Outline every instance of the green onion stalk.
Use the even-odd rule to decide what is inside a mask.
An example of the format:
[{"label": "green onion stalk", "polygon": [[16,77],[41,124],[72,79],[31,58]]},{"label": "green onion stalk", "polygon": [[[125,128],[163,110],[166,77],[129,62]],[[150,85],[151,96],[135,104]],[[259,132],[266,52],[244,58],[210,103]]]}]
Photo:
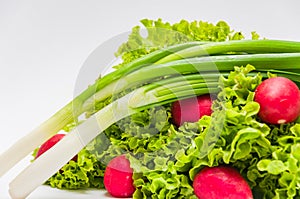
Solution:
[{"label": "green onion stalk", "polygon": [[[30,194],[28,193],[58,170],[62,164],[68,161],[67,157],[71,157],[81,149],[98,134],[119,120],[129,115],[153,106],[161,105],[192,96],[215,92],[218,90],[218,80],[221,74],[226,75],[236,66],[244,66],[249,64],[255,66],[256,70],[266,75],[270,71],[278,75],[287,77],[299,84],[300,60],[300,42],[275,40],[241,40],[239,41],[211,42],[193,42],[175,45],[155,51],[131,62],[99,79],[73,100],[37,128],[20,140],[0,156],[1,169],[0,175],[2,175],[23,158],[45,141],[72,122],[76,122],[79,116],[92,108],[98,103],[112,97],[113,101],[77,127],[87,133],[84,137],[79,133],[71,133],[69,137],[70,147],[75,143],[80,143],[64,157],[45,174],[32,183],[31,188],[23,187],[24,191],[18,189],[20,180],[25,179],[36,165],[46,164],[50,157],[56,158],[60,150],[67,150],[65,141],[49,152],[48,157],[39,158],[22,173],[12,184],[12,194],[19,192],[20,196]],[[125,90],[130,91],[124,97],[113,98]],[[94,129],[89,127],[94,125],[93,119],[97,124]],[[123,113],[116,117],[116,111]],[[94,132],[90,132],[87,130],[97,130]]]}]

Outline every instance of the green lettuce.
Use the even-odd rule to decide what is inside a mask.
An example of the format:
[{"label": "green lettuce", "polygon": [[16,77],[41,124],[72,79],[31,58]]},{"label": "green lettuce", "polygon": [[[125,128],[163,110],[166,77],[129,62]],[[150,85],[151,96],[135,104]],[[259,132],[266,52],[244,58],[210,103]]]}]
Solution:
[{"label": "green lettuce", "polygon": [[[182,20],[177,23],[171,24],[168,22],[163,22],[162,19],[154,20],[147,19],[143,19],[141,22],[143,26],[137,26],[133,27],[127,42],[123,43],[115,54],[117,56],[122,56],[123,62],[119,65],[115,66],[115,68],[119,68],[125,64],[156,50],[172,45],[177,44],[183,43],[191,41],[202,41],[207,42],[212,41],[216,42],[220,41],[233,40],[239,40],[244,38],[243,34],[230,29],[230,26],[224,21],[220,21],[215,24],[207,22],[197,20],[190,22],[186,20]],[[258,38],[257,34],[253,32],[252,38]],[[143,36],[143,29],[145,28],[147,36]]]},{"label": "green lettuce", "polygon": [[105,165],[100,162],[96,159],[95,155],[86,150],[82,150],[78,155],[78,161],[76,162],[72,160],[62,168],[46,182],[49,186],[61,189],[72,189],[93,188],[104,188],[103,180]]},{"label": "green lettuce", "polygon": [[[170,109],[166,108],[157,108],[136,114],[120,122],[116,128],[123,129],[120,136],[110,136],[112,145],[104,152],[106,155],[120,153],[126,153],[134,170],[134,183],[137,188],[133,198],[194,198],[192,183],[194,176],[205,166],[214,166],[226,164],[236,167],[249,183],[256,197],[265,198],[287,198],[296,196],[299,184],[297,180],[299,166],[295,160],[297,156],[296,152],[299,148],[299,137],[299,124],[289,124],[277,126],[270,126],[260,121],[257,115],[260,106],[253,101],[255,88],[262,80],[262,76],[258,73],[249,75],[255,68],[249,65],[245,67],[238,67],[227,77],[220,78],[220,91],[214,103],[212,116],[205,116],[195,123],[186,123],[178,129],[170,123]],[[152,122],[154,114],[156,122]],[[281,157],[280,161],[275,159]]]},{"label": "green lettuce", "polygon": [[236,67],[234,71],[227,77],[220,78],[220,91],[217,99],[214,103],[212,115],[203,117],[196,123],[186,123],[177,130],[172,124],[168,130],[170,139],[156,152],[137,154],[130,153],[128,155],[135,172],[134,176],[135,184],[137,190],[134,195],[134,198],[194,198],[192,183],[194,176],[205,166],[216,166],[224,164],[230,165],[238,169],[248,182],[253,190],[255,198],[295,198],[299,197],[299,136],[300,124],[294,123],[279,125],[281,126],[268,125],[260,121],[257,115],[260,106],[254,101],[254,91],[257,86],[262,80],[262,75],[258,73],[249,75],[255,68],[249,65],[245,67]]},{"label": "green lettuce", "polygon": [[[209,116],[204,116],[197,122],[184,124],[178,128],[172,124],[172,116],[170,110],[170,104],[145,110],[123,119],[111,126],[98,136],[79,153],[77,162],[71,161],[46,182],[50,186],[63,189],[104,188],[103,179],[105,168],[110,160],[120,154],[126,154],[134,171],[133,177],[136,188],[133,198],[195,198],[192,183],[195,175],[205,166],[216,166],[224,164],[235,166],[248,182],[253,191],[255,198],[275,199],[288,198],[300,198],[300,125],[297,121],[289,124],[275,125],[268,125],[262,122],[257,116],[260,106],[254,100],[254,91],[263,79],[263,75],[256,72],[254,66],[248,65],[235,68],[228,76],[221,76],[219,83],[219,91],[213,105],[213,114]],[[219,21],[216,25],[201,21],[188,22],[184,20],[174,24],[166,23],[160,19],[155,21],[146,19],[141,21],[148,33],[147,38],[141,35],[141,26],[134,27],[127,41],[119,49],[116,55],[122,57],[124,62],[114,68],[119,68],[124,64],[153,51],[174,44],[183,43],[189,41],[220,41],[240,39],[244,38],[242,33],[232,31],[225,22]],[[89,117],[111,101],[111,98],[96,104],[92,110],[88,111],[86,117]],[[67,132],[76,127],[77,123],[72,123],[63,129]],[[259,39],[258,33],[252,32],[252,39]],[[272,78],[272,74],[267,74]]]},{"label": "green lettuce", "polygon": [[299,177],[300,159],[299,151],[300,147],[300,126],[297,122],[278,126],[264,124],[257,116],[260,107],[254,100],[254,91],[262,80],[262,75],[254,72],[254,66],[248,65],[244,67],[236,67],[227,77],[221,76],[220,81],[220,90],[213,105],[213,115],[205,116],[195,123],[185,123],[179,129],[173,125],[169,105],[149,109],[130,116],[114,124],[96,138],[82,151],[78,155],[78,162],[71,161],[66,165],[55,175],[46,182],[54,187],[66,189],[73,189],[94,187],[103,188],[103,177],[105,166],[113,157],[122,154],[127,154],[134,172],[133,178],[136,189],[133,198],[195,198],[193,191],[192,182],[195,175],[205,166],[216,166],[224,164],[230,165],[238,169],[248,182],[251,187],[256,198],[298,198],[300,181]]},{"label": "green lettuce", "polygon": [[192,181],[196,173],[205,166],[216,166],[222,164],[230,164],[236,167],[242,171],[256,163],[253,159],[256,157],[267,157],[271,154],[270,143],[266,138],[270,130],[266,124],[260,123],[255,119],[259,109],[258,103],[253,102],[254,90],[262,79],[261,75],[251,76],[246,75],[255,68],[250,66],[238,68],[230,74],[228,78],[223,77],[220,81],[220,87],[221,91],[213,107],[214,113],[210,116],[203,117],[196,123],[186,123],[178,129],[171,124],[168,130],[169,139],[165,140],[165,144],[160,147],[157,151],[145,151],[141,154],[137,154],[131,153],[128,155],[135,173],[134,178],[137,189],[133,198],[195,198],[192,186]]}]

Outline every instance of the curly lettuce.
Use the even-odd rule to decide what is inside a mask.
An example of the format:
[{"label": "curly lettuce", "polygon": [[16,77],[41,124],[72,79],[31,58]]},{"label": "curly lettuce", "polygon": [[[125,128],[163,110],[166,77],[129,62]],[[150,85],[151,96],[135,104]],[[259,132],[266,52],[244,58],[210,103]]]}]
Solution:
[{"label": "curly lettuce", "polygon": [[262,75],[255,72],[253,66],[249,65],[245,67],[237,67],[227,77],[221,76],[220,81],[220,91],[213,105],[213,115],[205,116],[195,123],[186,123],[177,129],[173,124],[169,106],[151,108],[126,118],[108,128],[105,132],[92,141],[85,149],[78,154],[78,162],[71,161],[66,165],[55,175],[46,182],[51,186],[64,189],[73,189],[94,187],[103,189],[103,177],[106,164],[114,157],[121,154],[127,154],[134,172],[134,183],[137,188],[133,198],[195,198],[192,185],[193,177],[205,166],[217,166],[223,164],[228,164],[238,169],[248,182],[253,190],[255,198],[299,198],[299,191],[300,181],[299,177],[300,159],[299,151],[300,147],[300,126],[297,122],[278,126],[264,124],[257,116],[260,107],[254,100],[254,91],[262,80]]},{"label": "curly lettuce", "polygon": [[[156,20],[145,19],[141,20],[142,26],[136,26],[132,28],[132,32],[129,34],[128,41],[124,43],[120,46],[118,50],[115,54],[117,56],[121,56],[123,61],[120,65],[115,66],[115,68],[120,68],[125,64],[156,50],[172,45],[177,44],[183,43],[191,41],[202,41],[206,42],[211,41],[217,42],[221,41],[234,40],[239,40],[244,39],[244,35],[240,32],[237,32],[231,29],[229,25],[224,21],[220,21],[215,24],[203,21],[197,21],[197,20],[190,22],[186,20],[181,20],[180,22],[172,24],[168,22],[163,22],[160,18]],[[258,39],[259,36],[254,31],[251,38]],[[147,30],[145,31],[147,36],[143,36],[143,29]]]},{"label": "curly lettuce", "polygon": [[[170,105],[152,108],[127,117],[111,126],[98,136],[78,154],[78,162],[71,161],[45,183],[51,186],[62,189],[104,188],[103,181],[105,167],[110,160],[119,154],[126,154],[134,171],[133,177],[136,188],[133,198],[197,198],[194,194],[192,184],[194,176],[205,166],[217,166],[223,164],[228,164],[238,169],[248,182],[253,191],[255,198],[275,199],[288,198],[300,198],[300,124],[297,122],[275,126],[263,123],[257,116],[260,106],[254,100],[255,89],[264,78],[260,73],[256,73],[254,66],[248,65],[243,67],[237,67],[227,76],[221,76],[219,83],[219,92],[213,106],[213,115],[205,116],[195,123],[186,123],[179,128],[175,127],[172,123],[172,116],[170,112]],[[201,41],[222,41],[245,38],[240,32],[233,32],[225,22],[219,21],[216,25],[200,21],[188,22],[184,20],[174,24],[165,23],[160,19],[156,21],[146,19],[141,22],[147,29],[148,37],[142,37],[139,26],[134,28],[127,42],[122,45],[116,55],[121,56],[126,63],[160,48],[170,45],[194,40]],[[106,101],[98,103],[94,109],[87,113],[88,118],[112,99]],[[71,124],[64,129],[68,132],[77,125]],[[253,31],[251,39],[259,39],[258,35]],[[165,34],[161,32],[162,28],[169,33]],[[122,64],[115,67],[121,67]]]}]

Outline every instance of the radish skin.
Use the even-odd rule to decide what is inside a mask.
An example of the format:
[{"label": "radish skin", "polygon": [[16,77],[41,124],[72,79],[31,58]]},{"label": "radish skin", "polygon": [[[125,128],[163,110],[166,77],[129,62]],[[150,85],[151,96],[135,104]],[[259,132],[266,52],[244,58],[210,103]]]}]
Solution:
[{"label": "radish skin", "polygon": [[211,107],[212,105],[212,100],[209,94],[205,94],[207,95],[203,95],[196,97],[190,98],[177,101],[172,104],[171,112],[172,114],[174,124],[178,127],[182,125],[185,122],[197,122],[202,116],[207,115],[211,115],[212,111]]},{"label": "radish skin", "polygon": [[297,119],[300,113],[300,93],[299,89],[295,83],[289,79],[284,77],[273,77],[265,80],[256,88],[255,93],[255,97],[254,101],[259,102],[260,108],[258,115],[261,119],[263,121],[270,124],[279,124],[288,123],[292,122]]},{"label": "radish skin", "polygon": [[111,160],[108,164],[104,174],[104,184],[106,189],[111,195],[115,197],[122,198],[131,197],[133,194],[135,190],[132,177],[133,175],[133,170],[130,166],[130,162],[129,161],[125,156],[126,155],[121,155]]},{"label": "radish skin", "polygon": [[233,168],[228,166],[219,166],[215,167],[206,167],[199,172],[195,177],[193,183],[194,192],[196,196],[200,199],[253,199],[252,192],[248,184],[245,179],[241,176],[239,172]]}]

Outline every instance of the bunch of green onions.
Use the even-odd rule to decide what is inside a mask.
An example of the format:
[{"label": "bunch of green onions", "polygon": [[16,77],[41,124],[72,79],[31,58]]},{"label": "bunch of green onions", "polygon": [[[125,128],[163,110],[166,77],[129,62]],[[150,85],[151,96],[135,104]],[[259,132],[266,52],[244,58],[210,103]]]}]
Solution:
[{"label": "bunch of green onions", "polygon": [[[0,156],[0,177],[19,161],[52,136],[61,130],[67,125],[77,120],[82,115],[99,103],[112,97],[112,102],[81,123],[60,142],[31,164],[10,183],[10,191],[12,198],[24,198],[56,172],[93,139],[112,124],[130,115],[148,108],[173,102],[177,100],[209,93],[214,93],[218,91],[219,79],[220,75],[225,76],[236,66],[251,64],[266,77],[268,72],[287,77],[300,85],[300,42],[276,40],[242,40],[238,41],[212,42],[192,42],[171,46],[153,52],[131,62],[119,69],[114,71],[99,79],[73,100],[37,128],[17,142]],[[22,183],[28,178],[32,179],[27,184]],[[124,95],[118,95],[124,91],[128,92]]]}]

